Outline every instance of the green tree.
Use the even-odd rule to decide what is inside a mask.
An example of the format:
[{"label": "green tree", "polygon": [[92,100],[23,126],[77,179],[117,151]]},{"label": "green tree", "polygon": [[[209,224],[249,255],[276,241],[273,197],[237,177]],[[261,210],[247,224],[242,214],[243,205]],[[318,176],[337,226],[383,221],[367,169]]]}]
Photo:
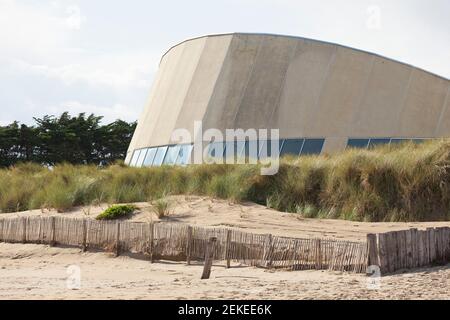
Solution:
[{"label": "green tree", "polygon": [[85,112],[73,117],[67,112],[63,112],[59,117],[51,116],[45,116],[41,118],[34,118],[36,126],[19,125],[18,121],[6,126],[0,127],[0,166],[9,166],[21,161],[30,161],[48,165],[53,165],[63,162],[68,162],[74,164],[107,164],[125,158],[127,149],[136,126],[136,122],[130,123],[120,120],[101,126],[102,117],[91,114],[87,117]]}]

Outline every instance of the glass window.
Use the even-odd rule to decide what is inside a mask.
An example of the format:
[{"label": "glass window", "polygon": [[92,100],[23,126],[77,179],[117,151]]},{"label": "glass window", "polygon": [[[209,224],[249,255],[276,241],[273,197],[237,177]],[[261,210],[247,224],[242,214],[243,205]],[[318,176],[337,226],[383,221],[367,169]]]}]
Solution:
[{"label": "glass window", "polygon": [[226,159],[230,158],[235,159],[236,157],[237,145],[236,141],[228,141],[226,142],[225,143],[225,157]]},{"label": "glass window", "polygon": [[163,162],[164,158],[168,148],[167,146],[161,146],[163,147],[158,147],[157,150],[153,163],[153,166],[161,166]]},{"label": "glass window", "polygon": [[258,141],[252,140],[250,141],[246,141],[245,146],[245,157],[248,158],[254,159],[258,159],[258,149],[259,151],[258,145]]},{"label": "glass window", "polygon": [[140,153],[139,157],[136,164],[136,167],[142,167],[143,163],[144,160],[147,153],[147,150],[149,149],[142,149]]},{"label": "glass window", "polygon": [[246,145],[246,141],[237,141],[236,144],[236,158],[240,158],[241,159],[245,158],[246,153],[245,151]]},{"label": "glass window", "polygon": [[392,138],[390,142],[392,144],[399,144],[411,142],[411,139],[397,138]]},{"label": "glass window", "polygon": [[271,153],[271,147],[270,140],[260,140],[259,143],[259,147],[258,154],[259,158],[265,158],[270,157]]},{"label": "glass window", "polygon": [[426,141],[426,139],[412,139],[412,142],[417,144],[422,143]]},{"label": "glass window", "polygon": [[141,152],[141,149],[137,150],[135,150],[133,154],[132,159],[130,162],[130,166],[131,166],[135,167],[137,163],[139,156]]},{"label": "glass window", "polygon": [[[263,140],[259,142],[259,158],[262,159],[269,157],[278,157],[279,155],[279,150],[281,149],[283,140]],[[276,145],[278,142],[278,150],[274,149],[272,153],[272,149],[277,146]]]},{"label": "glass window", "polygon": [[368,147],[369,139],[348,139],[347,148],[366,148]]},{"label": "glass window", "polygon": [[370,139],[369,146],[369,148],[373,148],[379,145],[388,144],[390,144],[389,143],[391,139],[389,138],[372,138],[374,139]]},{"label": "glass window", "polygon": [[180,147],[180,145],[171,145],[173,146],[169,146],[164,159],[163,164],[168,165],[174,165],[177,159]]},{"label": "glass window", "polygon": [[301,151],[301,155],[318,154],[320,154],[322,150],[325,140],[326,139],[306,139],[302,149]]},{"label": "glass window", "polygon": [[157,148],[152,148],[148,149],[148,150],[144,160],[143,165],[145,167],[151,166],[153,162],[154,158],[156,154]]},{"label": "glass window", "polygon": [[280,155],[282,156],[285,155],[299,155],[301,150],[304,143],[304,139],[285,139],[283,144],[282,147]]},{"label": "glass window", "polygon": [[224,153],[224,143],[222,142],[212,142],[209,144],[208,155],[209,157],[214,158],[222,158]]},{"label": "glass window", "polygon": [[176,162],[177,165],[185,165],[189,164],[190,160],[191,153],[193,148],[193,145],[189,145],[191,144],[187,145],[181,145],[179,151],[178,156]]}]

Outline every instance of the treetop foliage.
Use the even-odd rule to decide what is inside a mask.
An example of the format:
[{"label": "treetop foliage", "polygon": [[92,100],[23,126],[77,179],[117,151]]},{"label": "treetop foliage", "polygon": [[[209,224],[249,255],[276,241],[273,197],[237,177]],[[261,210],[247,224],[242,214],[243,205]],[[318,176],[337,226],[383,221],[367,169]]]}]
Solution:
[{"label": "treetop foliage", "polygon": [[48,115],[41,118],[33,118],[36,124],[29,126],[15,121],[7,126],[0,126],[0,167],[7,167],[20,162],[34,162],[50,166],[64,162],[75,164],[108,164],[120,159],[125,159],[127,149],[136,126],[136,122],[129,123],[118,119],[110,124],[102,125],[101,121],[103,117],[92,114],[88,115],[81,113],[77,116],[71,116],[68,112],[64,112],[58,117]]}]

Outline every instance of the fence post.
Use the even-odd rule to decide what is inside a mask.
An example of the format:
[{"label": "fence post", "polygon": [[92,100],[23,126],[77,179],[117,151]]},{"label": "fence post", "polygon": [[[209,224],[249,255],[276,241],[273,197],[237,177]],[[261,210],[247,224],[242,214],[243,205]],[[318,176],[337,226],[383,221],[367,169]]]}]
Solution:
[{"label": "fence post", "polygon": [[374,265],[379,267],[381,268],[378,256],[377,243],[376,235],[374,234],[367,234],[367,238],[368,256],[368,261],[367,265],[370,266]]},{"label": "fence post", "polygon": [[433,228],[427,228],[429,239],[429,263],[431,264],[435,262],[436,260],[436,244],[435,229]]},{"label": "fence post", "polygon": [[411,234],[412,256],[412,261],[411,268],[416,268],[419,264],[419,252],[418,254],[419,233],[417,228],[412,228],[414,229],[410,229]]},{"label": "fence post", "polygon": [[266,237],[265,245],[264,250],[263,259],[265,262],[267,268],[271,268],[272,267],[273,257],[273,238],[272,234],[267,234]]},{"label": "fence post", "polygon": [[42,235],[42,222],[43,218],[41,217],[39,217],[38,233],[37,242],[39,244],[43,243],[43,239],[41,239]]},{"label": "fence post", "polygon": [[390,267],[389,264],[390,260],[389,258],[388,243],[389,239],[387,234],[386,233],[382,233],[377,235],[378,239],[378,256],[380,265],[380,270],[382,274],[385,273],[389,272]]},{"label": "fence post", "polygon": [[152,221],[149,225],[149,246],[150,262],[152,263],[154,262],[153,258],[154,244],[154,224]]},{"label": "fence post", "polygon": [[444,255],[444,260],[447,261],[445,262],[450,261],[450,228],[448,227],[444,227],[444,249],[443,247]]},{"label": "fence post", "polygon": [[86,252],[87,248],[87,220],[85,219],[83,219],[83,232],[82,247],[82,251],[85,252]]},{"label": "fence post", "polygon": [[186,252],[186,259],[187,265],[190,265],[191,263],[191,257],[192,239],[193,241],[192,237],[193,233],[192,226],[188,226],[187,229],[187,235]]},{"label": "fence post", "polygon": [[217,239],[216,237],[211,237],[207,245],[205,255],[205,260],[203,272],[201,278],[202,279],[209,279],[211,271],[212,262],[213,262],[214,249],[215,243]]},{"label": "fence post", "polygon": [[408,268],[412,268],[413,264],[413,247],[412,234],[412,230],[410,229],[405,231],[406,237],[406,250],[405,255],[406,253],[405,267]]},{"label": "fence post", "polygon": [[24,243],[25,245],[27,238],[27,219],[29,218],[25,217],[22,217],[22,227],[23,231],[22,238],[22,243]]},{"label": "fence post", "polygon": [[321,246],[321,240],[319,239],[315,239],[315,268],[316,270],[320,270],[322,265]]},{"label": "fence post", "polygon": [[57,217],[53,216],[51,218],[51,231],[52,237],[50,242],[50,246],[55,246],[56,244],[56,218]]},{"label": "fence post", "polygon": [[120,255],[120,222],[117,222],[116,237],[115,255],[116,257]]},{"label": "fence post", "polygon": [[426,265],[427,264],[425,261],[425,239],[427,234],[426,231],[421,230],[419,231],[418,232],[418,267],[421,267]]},{"label": "fence post", "polygon": [[231,239],[231,232],[232,232],[229,228],[227,231],[226,238],[225,251],[226,267],[229,268],[230,268],[230,257]]}]

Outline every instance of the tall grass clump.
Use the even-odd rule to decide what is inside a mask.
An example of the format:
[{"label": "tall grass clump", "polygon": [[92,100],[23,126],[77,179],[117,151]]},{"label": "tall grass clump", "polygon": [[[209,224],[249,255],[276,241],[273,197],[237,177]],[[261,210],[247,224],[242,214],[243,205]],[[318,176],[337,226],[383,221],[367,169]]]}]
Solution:
[{"label": "tall grass clump", "polygon": [[185,167],[171,167],[133,168],[118,164],[102,168],[88,165],[82,166],[63,164],[48,168],[33,164],[22,164],[0,170],[0,213],[42,208],[55,208],[60,211],[66,211],[73,207],[98,203],[127,203],[148,201],[153,202],[164,199],[167,194],[188,194],[203,195],[236,201],[251,201],[268,206],[280,211],[296,213],[306,218],[336,218],[363,221],[405,221],[450,220],[450,142],[446,140],[437,140],[420,144],[408,143],[397,146],[384,146],[369,150],[347,150],[338,154],[330,155],[285,158],[281,160],[278,174],[271,176],[260,176],[260,165],[193,165]]},{"label": "tall grass clump", "polygon": [[165,192],[162,197],[152,202],[152,211],[156,214],[159,219],[161,219],[169,215],[172,205],[172,203],[170,199],[168,199],[168,196]]}]

